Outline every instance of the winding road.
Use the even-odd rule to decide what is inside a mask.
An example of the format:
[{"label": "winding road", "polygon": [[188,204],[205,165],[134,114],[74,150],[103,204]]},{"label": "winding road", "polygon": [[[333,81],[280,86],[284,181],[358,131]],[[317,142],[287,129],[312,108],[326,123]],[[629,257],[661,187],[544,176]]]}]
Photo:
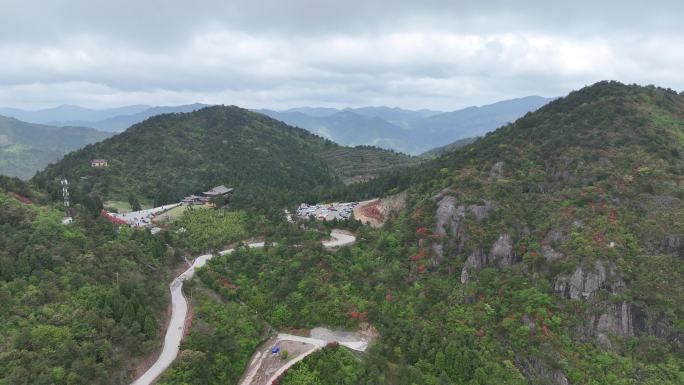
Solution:
[{"label": "winding road", "polygon": [[331,231],[331,241],[322,242],[324,246],[329,248],[333,248],[345,246],[353,244],[356,240],[355,236],[341,230],[335,229]]},{"label": "winding road", "polygon": [[[188,310],[188,303],[182,292],[183,281],[191,279],[194,276],[196,269],[205,265],[215,255],[211,254],[206,254],[197,257],[189,268],[173,280],[169,286],[171,294],[171,301],[172,307],[171,318],[165,336],[162,351],[158,358],[154,363],[144,374],[130,384],[133,385],[151,385],[168,368],[175,359],[178,354],[181,341],[185,331],[185,321]],[[354,243],[356,239],[354,236],[339,230],[333,230],[331,233],[331,240],[322,243],[325,247],[334,248],[348,245]],[[264,242],[259,242],[246,245],[251,248],[259,248],[264,246]],[[230,253],[235,249],[229,249],[219,252],[219,255],[225,255]]]},{"label": "winding road", "polygon": [[[269,341],[261,349],[256,351],[249,365],[246,374],[238,385],[269,385],[281,375],[297,363],[316,351],[324,347],[331,342],[338,342],[341,346],[345,346],[349,349],[361,352],[365,351],[369,343],[369,338],[361,336],[357,333],[345,332],[339,332],[323,328],[315,328],[311,330],[311,337],[304,337],[290,334],[280,333],[273,339]],[[264,373],[262,366],[269,366],[268,360],[274,361],[269,352],[271,346],[278,346],[287,341],[292,342],[299,342],[306,345],[306,348],[294,357],[286,361],[284,361],[278,358],[279,367],[270,373]],[[258,374],[261,370],[261,376]]]},{"label": "winding road", "polygon": [[[183,281],[193,278],[197,268],[204,266],[215,255],[211,254],[207,254],[197,257],[189,268],[173,280],[169,286],[171,293],[172,312],[171,317],[164,341],[162,351],[156,362],[140,377],[131,385],[149,385],[165,371],[175,359],[179,351],[180,343],[185,331],[185,321],[188,310],[188,303],[182,292]],[[248,247],[256,248],[265,246],[263,242],[249,244]],[[223,255],[231,253],[234,249],[227,249],[218,254]]]}]

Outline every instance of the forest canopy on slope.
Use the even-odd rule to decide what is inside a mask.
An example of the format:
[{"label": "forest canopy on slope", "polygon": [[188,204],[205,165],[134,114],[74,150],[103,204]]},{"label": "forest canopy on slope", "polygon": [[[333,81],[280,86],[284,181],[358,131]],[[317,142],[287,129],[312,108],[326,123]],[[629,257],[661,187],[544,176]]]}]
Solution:
[{"label": "forest canopy on slope", "polygon": [[[289,249],[284,243],[262,250],[240,250],[229,258],[216,258],[198,276],[226,301],[238,301],[258,310],[267,322],[279,328],[321,325],[352,327],[365,320],[376,327],[381,335],[356,373],[359,384],[681,384],[684,380],[684,192],[681,182],[684,171],[684,98],[671,90],[603,82],[571,94],[483,138],[468,147],[402,173],[397,173],[355,188],[380,191],[408,187],[408,207],[379,229],[360,228],[356,245],[332,253],[314,244]],[[237,289],[222,289],[221,278],[236,283]]]},{"label": "forest canopy on slope", "polygon": [[[60,178],[65,177],[72,181],[76,195],[96,195],[102,201],[113,199],[125,200],[132,194],[140,200],[153,204],[174,202],[189,194],[204,191],[216,185],[225,184],[235,188],[234,207],[272,207],[303,200],[314,200],[324,189],[339,185],[355,176],[376,176],[387,168],[402,166],[414,161],[409,156],[371,147],[345,148],[298,128],[292,127],[262,115],[236,107],[215,106],[190,113],[160,115],[133,126],[121,134],[68,155],[61,161],[49,167],[34,178],[36,184],[57,196]],[[98,168],[91,167],[90,160],[104,158],[110,166]]]},{"label": "forest canopy on slope", "polygon": [[[407,208],[394,216],[381,228],[360,227],[355,245],[334,252],[324,249],[311,233],[296,225],[278,224],[266,235],[278,245],[257,250],[240,248],[229,256],[217,257],[198,273],[198,324],[202,329],[192,328],[181,357],[168,374],[167,383],[204,384],[238,378],[238,362],[245,362],[260,336],[262,320],[277,328],[322,326],[354,327],[369,321],[380,335],[360,365],[344,365],[358,384],[589,384],[593,385],[680,384],[684,382],[684,190],[684,97],[670,90],[602,82],[568,95],[464,148],[408,170],[334,192],[349,197],[408,189]],[[10,324],[13,353],[0,359],[21,357],[35,347],[23,345],[18,326]],[[172,246],[201,248],[211,240],[190,235],[180,240],[176,234],[166,239]],[[317,368],[332,362],[325,359],[297,371],[284,381],[313,380]],[[9,288],[13,309],[22,309],[27,291]],[[217,216],[196,219],[200,211],[185,219],[204,225],[225,220]],[[33,361],[13,361],[17,377]],[[36,223],[10,236],[20,237],[42,227]],[[226,313],[236,312],[238,322],[227,326]],[[232,227],[242,214],[238,213],[224,221]],[[44,367],[65,366],[69,362],[51,361]],[[21,250],[8,254],[7,261],[14,263]],[[25,276],[11,279],[17,286],[28,280]],[[111,235],[106,245],[126,240]],[[32,249],[36,264],[45,255]],[[217,338],[208,341],[204,333],[208,330]],[[49,383],[47,368],[40,383]],[[259,322],[250,317],[257,309]],[[228,355],[237,359],[226,364]]]},{"label": "forest canopy on slope", "polygon": [[[61,212],[35,203],[45,200],[20,182],[2,179],[0,185],[0,330],[0,384],[25,385],[56,384],[122,384],[130,380],[130,371],[143,356],[158,346],[164,323],[165,305],[157,299],[165,299],[169,266],[176,261],[161,239],[146,231],[123,228],[119,231],[104,219],[93,220],[87,215],[79,215],[77,222],[69,226],[61,225]],[[31,198],[34,203],[21,203],[16,197],[16,190]]]}]

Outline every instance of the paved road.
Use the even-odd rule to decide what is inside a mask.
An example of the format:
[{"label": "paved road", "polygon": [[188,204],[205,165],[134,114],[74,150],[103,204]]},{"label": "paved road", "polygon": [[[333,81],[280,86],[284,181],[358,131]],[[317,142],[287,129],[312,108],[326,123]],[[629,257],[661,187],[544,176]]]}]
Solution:
[{"label": "paved road", "polygon": [[[239,384],[242,385],[269,385],[288,369],[314,352],[324,347],[331,342],[337,342],[341,345],[353,350],[362,352],[366,350],[369,342],[368,338],[361,336],[357,333],[335,331],[324,328],[314,328],[311,332],[311,337],[304,337],[290,334],[280,333],[276,337],[275,341],[271,341],[265,348],[267,350],[258,350],[255,354],[249,365],[247,374]],[[284,341],[302,342],[310,346],[301,353],[285,362],[264,382],[255,379],[256,375],[263,363],[264,359],[269,357],[268,351],[272,345],[277,345]]]},{"label": "paved road", "polygon": [[129,224],[135,226],[141,226],[151,224],[151,219],[156,215],[160,213],[171,209],[176,207],[180,205],[180,203],[174,203],[176,204],[171,204],[144,210],[136,211],[125,213],[111,213],[112,216],[119,218],[125,221]]},{"label": "paved road", "polygon": [[331,235],[332,241],[323,242],[323,246],[333,248],[336,247],[340,247],[352,244],[356,241],[356,237],[340,230],[335,229],[331,231]]},{"label": "paved road", "polygon": [[[180,343],[185,331],[185,321],[188,310],[188,304],[182,292],[182,286],[184,281],[190,279],[194,276],[196,269],[205,265],[209,259],[215,257],[211,253],[197,257],[189,268],[173,280],[169,286],[171,293],[172,312],[168,328],[165,337],[161,354],[155,363],[140,377],[130,385],[148,385],[153,383],[171,364],[178,354]],[[356,238],[352,235],[334,229],[331,233],[332,241],[322,242],[325,247],[338,247],[351,244],[355,242]],[[250,243],[247,247],[256,248],[263,247],[265,242]],[[219,255],[225,255],[231,253],[234,249],[229,249],[219,252]]]},{"label": "paved road", "polygon": [[[185,330],[185,320],[187,315],[188,307],[187,301],[182,292],[183,281],[190,279],[194,276],[196,269],[205,265],[214,255],[210,254],[206,254],[196,258],[192,265],[184,272],[172,281],[170,285],[172,309],[171,317],[165,337],[161,354],[155,363],[140,377],[131,385],[149,385],[165,371],[175,359],[179,351],[179,346]],[[248,244],[249,247],[264,247],[264,242]],[[233,249],[221,251],[222,255],[230,253]]]}]

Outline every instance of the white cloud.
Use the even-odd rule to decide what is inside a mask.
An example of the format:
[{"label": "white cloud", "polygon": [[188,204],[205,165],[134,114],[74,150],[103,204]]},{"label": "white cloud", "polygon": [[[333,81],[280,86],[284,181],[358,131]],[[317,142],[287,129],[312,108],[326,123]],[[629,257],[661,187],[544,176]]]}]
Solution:
[{"label": "white cloud", "polygon": [[[211,0],[203,7],[191,7],[171,1],[127,2],[99,6],[74,0],[56,0],[42,6],[7,5],[0,19],[0,32],[14,30],[0,35],[0,105],[32,107],[69,103],[100,107],[135,103],[176,104],[196,101],[280,108],[307,104],[336,106],[382,104],[416,108],[450,109],[532,94],[556,96],[605,78],[684,89],[680,68],[684,55],[684,32],[672,27],[674,12],[664,12],[661,6],[644,11],[629,5],[613,8],[595,4],[585,18],[572,18],[583,13],[564,4],[538,10],[526,2],[516,10],[502,2],[496,12],[472,2],[430,1],[418,8],[403,0],[390,3],[335,2],[319,7],[305,1],[263,1],[256,5]],[[44,28],[39,33],[19,22],[29,17]],[[681,3],[670,3],[668,7],[681,8]],[[640,23],[627,26],[638,18]]]}]

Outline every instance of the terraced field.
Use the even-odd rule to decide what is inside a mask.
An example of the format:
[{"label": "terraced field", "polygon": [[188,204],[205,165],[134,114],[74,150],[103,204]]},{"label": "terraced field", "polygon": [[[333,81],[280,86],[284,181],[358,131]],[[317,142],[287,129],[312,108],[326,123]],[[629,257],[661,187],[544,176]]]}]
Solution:
[{"label": "terraced field", "polygon": [[321,151],[320,155],[323,159],[332,169],[336,170],[346,183],[351,183],[375,178],[381,173],[396,168],[414,165],[420,162],[420,159],[404,154],[369,146],[345,147],[336,146],[325,148]]}]

